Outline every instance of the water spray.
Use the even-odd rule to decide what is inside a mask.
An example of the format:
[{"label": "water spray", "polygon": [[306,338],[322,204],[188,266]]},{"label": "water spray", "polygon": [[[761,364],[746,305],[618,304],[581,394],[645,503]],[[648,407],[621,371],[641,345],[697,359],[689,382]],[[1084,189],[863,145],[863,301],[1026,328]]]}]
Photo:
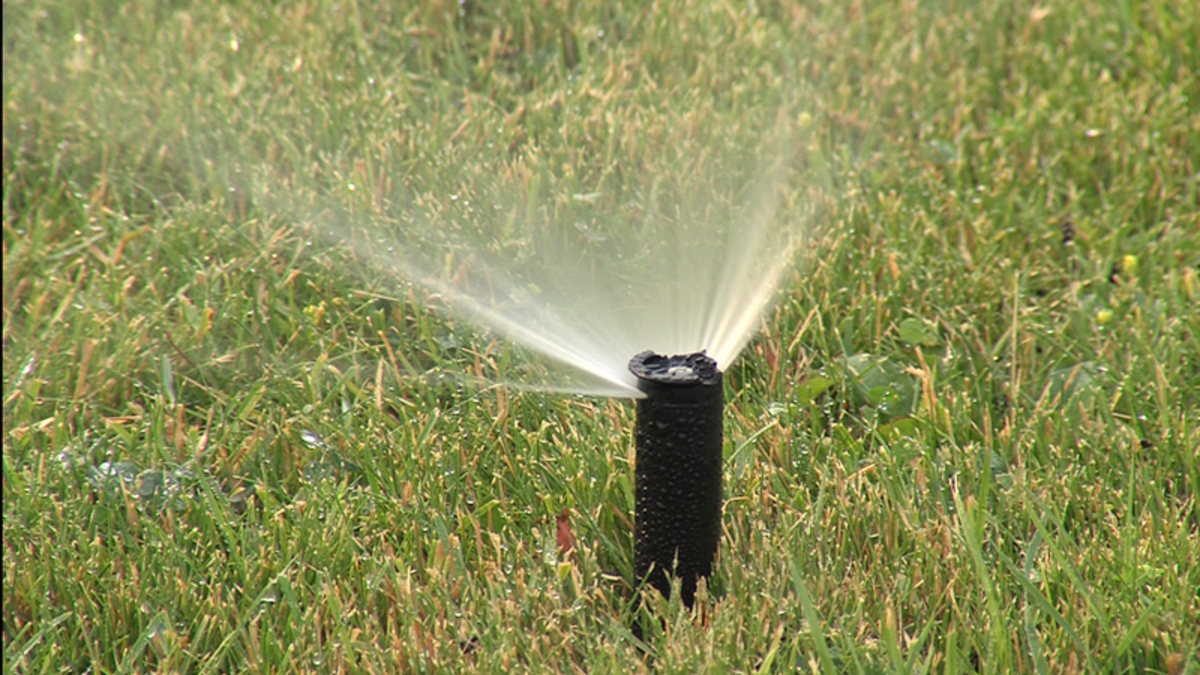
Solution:
[{"label": "water spray", "polygon": [[[674,579],[679,581],[681,601],[692,607],[699,579],[711,576],[721,533],[723,453],[723,375],[717,367],[732,364],[759,326],[802,240],[804,217],[775,218],[792,146],[786,133],[773,133],[752,156],[772,158],[758,177],[730,192],[719,173],[665,182],[682,199],[668,208],[654,187],[644,198],[653,207],[635,220],[597,218],[604,228],[591,233],[581,219],[574,230],[545,218],[522,218],[522,204],[448,229],[440,220],[403,212],[383,230],[372,229],[351,244],[360,254],[424,287],[461,316],[574,372],[570,379],[551,369],[545,382],[507,382],[521,388],[636,399],[635,578],[669,596]],[[745,158],[740,148],[731,156],[717,151],[710,163],[714,171],[737,170]],[[570,213],[591,213],[593,196],[576,195]],[[505,204],[505,197],[491,195],[493,204]]]},{"label": "water spray", "polygon": [[637,401],[635,431],[636,453],[635,562],[636,576],[669,597],[672,577],[680,579],[682,601],[690,608],[693,604],[698,580],[711,574],[721,529],[723,446],[722,422],[723,400],[722,374],[715,361],[703,352],[668,357],[647,351],[637,354],[628,364],[645,396]]}]

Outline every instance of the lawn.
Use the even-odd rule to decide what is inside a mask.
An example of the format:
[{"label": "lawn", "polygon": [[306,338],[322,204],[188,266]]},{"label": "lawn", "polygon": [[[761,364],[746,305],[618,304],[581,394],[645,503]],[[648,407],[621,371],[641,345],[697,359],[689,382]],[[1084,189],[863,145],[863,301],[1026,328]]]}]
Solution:
[{"label": "lawn", "polygon": [[[1200,673],[1200,10],[1191,2],[806,1],[636,3],[623,1],[174,3],[11,0],[3,5],[3,672],[497,672]],[[558,367],[453,308],[452,288],[411,282],[422,274],[449,284],[480,259],[520,266],[540,240],[599,255],[665,221],[685,230],[738,220],[763,194],[777,195],[765,222],[804,238],[756,334],[726,372],[724,531],[717,568],[692,611],[639,586],[633,574],[633,404],[627,399],[556,392],[567,376]]]}]

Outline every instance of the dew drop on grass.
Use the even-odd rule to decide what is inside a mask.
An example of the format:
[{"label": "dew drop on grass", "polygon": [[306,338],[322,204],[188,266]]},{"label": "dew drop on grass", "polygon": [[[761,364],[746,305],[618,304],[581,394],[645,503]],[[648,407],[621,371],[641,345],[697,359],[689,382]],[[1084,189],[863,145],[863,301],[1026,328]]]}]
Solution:
[{"label": "dew drop on grass", "polygon": [[319,435],[312,431],[307,429],[302,431],[301,436],[302,441],[311,448],[323,450],[327,450],[327,446],[324,440]]}]

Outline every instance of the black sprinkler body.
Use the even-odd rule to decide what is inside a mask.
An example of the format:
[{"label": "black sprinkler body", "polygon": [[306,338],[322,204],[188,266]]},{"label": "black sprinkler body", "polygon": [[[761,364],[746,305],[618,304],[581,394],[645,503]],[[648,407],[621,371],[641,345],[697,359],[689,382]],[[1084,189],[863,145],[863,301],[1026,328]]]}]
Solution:
[{"label": "black sprinkler body", "polygon": [[682,601],[689,607],[693,605],[698,578],[710,576],[720,536],[722,503],[723,388],[722,374],[714,360],[702,353],[666,357],[647,350],[635,356],[628,365],[645,397],[637,401],[635,431],[636,457],[635,568],[639,579],[645,579],[667,597],[670,592],[670,574],[680,578]]}]

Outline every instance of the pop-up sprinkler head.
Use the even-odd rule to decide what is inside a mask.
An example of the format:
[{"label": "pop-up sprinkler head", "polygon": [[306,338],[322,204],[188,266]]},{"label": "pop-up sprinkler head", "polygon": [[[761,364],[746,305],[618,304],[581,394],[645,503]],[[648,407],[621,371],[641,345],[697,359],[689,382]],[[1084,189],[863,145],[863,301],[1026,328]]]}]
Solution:
[{"label": "pop-up sprinkler head", "polygon": [[636,455],[635,569],[639,580],[646,579],[665,596],[670,594],[670,575],[680,578],[683,603],[692,607],[698,579],[710,575],[720,536],[722,497],[723,379],[715,361],[702,353],[666,357],[647,350],[635,356],[628,365],[645,397],[638,400],[635,430]]}]

